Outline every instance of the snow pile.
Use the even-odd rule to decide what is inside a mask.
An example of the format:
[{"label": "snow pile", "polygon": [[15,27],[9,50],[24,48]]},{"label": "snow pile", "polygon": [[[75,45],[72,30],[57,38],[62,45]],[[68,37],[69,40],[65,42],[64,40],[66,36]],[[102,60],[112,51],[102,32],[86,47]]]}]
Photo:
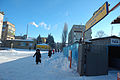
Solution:
[{"label": "snow pile", "polygon": [[69,63],[67,58],[62,55],[64,54],[59,53],[61,54],[57,54],[56,56],[56,54],[52,56],[52,57],[47,59],[47,63],[51,66],[55,68],[59,69],[59,68],[66,71],[69,70],[67,71],[71,70],[69,68]]},{"label": "snow pile", "polygon": [[[33,56],[33,55],[35,52],[35,50],[32,50],[30,51],[26,49],[10,49],[6,50],[0,50],[0,63],[11,61],[21,58],[28,57],[29,56]],[[42,55],[44,53],[47,53],[47,51],[41,51]]]}]

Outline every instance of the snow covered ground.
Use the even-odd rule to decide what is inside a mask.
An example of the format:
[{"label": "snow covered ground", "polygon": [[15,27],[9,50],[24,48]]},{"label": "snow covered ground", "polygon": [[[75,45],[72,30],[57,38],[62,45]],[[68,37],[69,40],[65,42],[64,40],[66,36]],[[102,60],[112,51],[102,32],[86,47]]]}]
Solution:
[{"label": "snow covered ground", "polygon": [[50,58],[48,58],[47,53],[46,51],[42,51],[42,63],[37,65],[35,63],[35,58],[32,57],[35,52],[33,49],[32,51],[26,50],[17,49],[13,50],[9,49],[10,50],[0,50],[0,80],[117,80],[117,72],[119,71],[111,71],[110,70],[109,75],[99,76],[86,76],[80,77],[78,73],[73,69],[69,69],[69,63],[67,58],[62,55],[64,54],[60,53],[56,53]]}]

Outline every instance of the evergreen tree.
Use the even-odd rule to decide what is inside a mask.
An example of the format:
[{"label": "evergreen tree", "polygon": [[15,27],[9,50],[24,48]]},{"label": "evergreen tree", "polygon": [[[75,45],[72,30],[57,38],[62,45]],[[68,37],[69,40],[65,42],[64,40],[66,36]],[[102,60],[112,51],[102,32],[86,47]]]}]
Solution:
[{"label": "evergreen tree", "polygon": [[64,25],[64,27],[62,35],[62,44],[61,48],[63,51],[63,47],[67,46],[66,45],[67,38],[68,26],[66,22]]},{"label": "evergreen tree", "polygon": [[48,38],[46,39],[46,43],[52,47],[50,48],[55,48],[55,44],[53,36],[50,34],[48,34]]},{"label": "evergreen tree", "polygon": [[42,40],[39,33],[39,36],[37,38],[37,44],[41,44],[42,42]]}]

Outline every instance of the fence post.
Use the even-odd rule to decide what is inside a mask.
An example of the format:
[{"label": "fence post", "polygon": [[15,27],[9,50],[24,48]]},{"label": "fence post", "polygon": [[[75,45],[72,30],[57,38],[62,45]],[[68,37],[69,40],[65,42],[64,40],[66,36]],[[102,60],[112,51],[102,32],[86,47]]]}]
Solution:
[{"label": "fence post", "polygon": [[118,71],[117,76],[117,80],[120,80],[120,75]]},{"label": "fence post", "polygon": [[69,54],[68,59],[70,62],[70,67],[71,69],[72,61],[72,52],[73,51],[69,50]]}]

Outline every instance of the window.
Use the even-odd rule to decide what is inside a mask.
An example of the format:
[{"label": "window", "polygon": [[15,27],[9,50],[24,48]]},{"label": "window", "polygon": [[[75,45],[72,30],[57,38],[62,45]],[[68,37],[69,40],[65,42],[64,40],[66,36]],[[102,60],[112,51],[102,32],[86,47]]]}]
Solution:
[{"label": "window", "polygon": [[21,42],[20,46],[26,46],[26,43],[25,42]]},{"label": "window", "polygon": [[14,30],[16,29],[12,26],[10,25],[9,25],[9,29]]},{"label": "window", "polygon": [[32,45],[32,43],[29,43],[30,48]]},{"label": "window", "polygon": [[11,35],[14,36],[15,35],[15,31],[14,31],[10,29],[8,31],[8,35],[11,36]]},{"label": "window", "polygon": [[26,43],[26,46],[29,46],[29,43]]},{"label": "window", "polygon": [[3,27],[6,27],[6,25],[3,25]]},{"label": "window", "polygon": [[2,31],[5,31],[5,29],[2,29]]}]

